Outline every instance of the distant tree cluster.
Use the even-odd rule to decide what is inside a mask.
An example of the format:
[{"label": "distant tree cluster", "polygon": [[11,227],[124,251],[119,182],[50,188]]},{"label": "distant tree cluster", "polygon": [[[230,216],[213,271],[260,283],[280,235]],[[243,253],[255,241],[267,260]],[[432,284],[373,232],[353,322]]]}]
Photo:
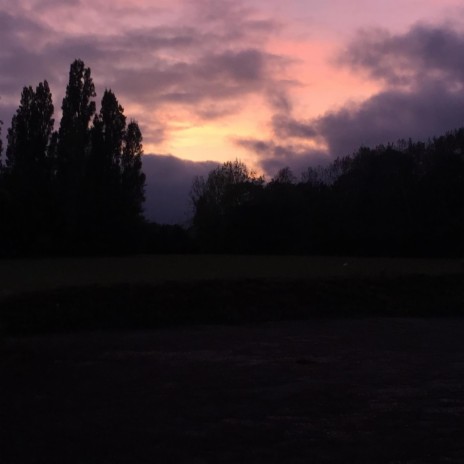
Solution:
[{"label": "distant tree cluster", "polygon": [[[99,249],[125,247],[131,234],[142,220],[145,177],[142,171],[142,134],[136,122],[131,121],[127,124],[123,109],[112,91],[105,89],[98,114],[94,100],[96,95],[90,69],[80,60],[75,60],[71,65],[66,93],[62,103],[62,116],[58,131],[54,129],[54,108],[48,81],[41,82],[36,88],[24,87],[19,105],[7,133],[6,162],[1,167],[0,178],[1,250],[4,254],[11,252],[95,251]],[[0,138],[0,156],[2,151]]]},{"label": "distant tree cluster", "polygon": [[288,253],[411,256],[464,256],[464,128],[432,140],[427,143],[404,141],[371,149],[362,147],[352,155],[337,159],[325,168],[308,169],[298,182],[289,168],[284,168],[268,183],[248,171],[247,167],[239,161],[229,162],[211,172],[206,179],[197,177],[193,184],[191,194],[194,209],[193,232],[202,250],[233,253]]},{"label": "distant tree cluster", "polygon": [[156,252],[279,253],[414,256],[464,256],[464,128],[424,143],[408,141],[372,148],[362,147],[352,155],[339,158],[324,168],[308,168],[298,180],[289,168],[281,169],[269,183],[238,161],[225,163],[210,172],[208,176],[195,178],[191,191],[193,216],[191,228],[145,223],[142,213],[145,179],[142,169],[142,134],[136,122],[127,120],[122,107],[111,90],[105,90],[98,113],[94,99],[96,95],[90,69],[79,59],[71,64],[59,128],[55,131],[54,108],[48,83],[44,80],[36,88],[24,87],[19,105],[8,130],[5,151],[0,138],[0,160],[5,153],[5,163],[0,165],[0,255],[43,253],[113,253],[123,251]]}]

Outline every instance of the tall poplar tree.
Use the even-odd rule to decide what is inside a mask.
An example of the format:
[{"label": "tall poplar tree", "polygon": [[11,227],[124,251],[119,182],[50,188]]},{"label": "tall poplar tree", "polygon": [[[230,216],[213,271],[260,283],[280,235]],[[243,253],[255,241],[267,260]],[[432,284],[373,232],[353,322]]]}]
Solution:
[{"label": "tall poplar tree", "polygon": [[53,114],[54,110],[51,93],[47,81],[38,85],[35,91],[31,86],[23,88],[20,105],[12,120],[11,126],[8,132],[8,144],[6,154],[6,163],[9,171],[13,174],[20,172],[23,177],[27,176],[26,181],[37,180],[43,182],[48,181],[52,170],[51,162],[48,158],[48,148],[54,124]]},{"label": "tall poplar tree", "polygon": [[96,233],[107,235],[117,233],[118,225],[120,221],[121,195],[121,161],[126,125],[126,119],[123,110],[112,90],[105,90],[102,100],[100,112],[94,118],[91,141],[92,145],[89,161],[87,168],[89,183],[89,192],[91,199],[89,210],[93,227]]},{"label": "tall poplar tree", "polygon": [[26,242],[44,241],[49,234],[50,216],[52,212],[52,188],[54,168],[53,161],[49,155],[49,146],[54,123],[52,97],[47,80],[37,86],[35,90],[30,86],[23,88],[19,107],[12,119],[11,126],[8,131],[6,157],[6,174],[8,187],[11,197],[11,205],[17,228],[18,238]]},{"label": "tall poplar tree", "polygon": [[82,232],[82,225],[86,222],[87,188],[86,167],[90,150],[90,124],[96,110],[93,99],[96,95],[90,68],[86,67],[82,60],[77,59],[70,65],[69,79],[62,105],[62,117],[58,134],[57,149],[57,172],[58,190],[61,201],[61,211],[65,236],[72,241],[79,240],[79,236]]}]

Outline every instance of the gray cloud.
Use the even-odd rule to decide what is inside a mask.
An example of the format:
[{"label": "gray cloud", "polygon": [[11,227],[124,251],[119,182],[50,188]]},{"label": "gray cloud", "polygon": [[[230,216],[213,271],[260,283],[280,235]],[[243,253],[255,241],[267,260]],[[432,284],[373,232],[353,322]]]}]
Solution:
[{"label": "gray cloud", "polygon": [[449,90],[446,85],[437,82],[422,86],[413,92],[407,92],[391,90],[379,93],[361,104],[352,108],[348,107],[344,108],[339,111],[326,114],[313,122],[315,129],[326,139],[331,153],[336,156],[348,154],[357,149],[360,145],[373,146],[384,143],[393,142],[403,138],[424,139],[439,135],[445,132],[462,126],[464,119],[464,97],[463,93]]},{"label": "gray cloud", "polygon": [[[392,35],[384,31],[362,31],[345,50],[339,60],[354,69],[367,71],[373,78],[384,80],[387,84],[386,89],[358,104],[349,103],[339,109],[309,120],[299,120],[284,112],[278,112],[272,119],[273,132],[277,142],[265,142],[275,150],[276,146],[286,145],[298,160],[300,150],[292,150],[292,144],[295,139],[302,145],[306,141],[325,142],[331,158],[352,153],[361,146],[373,146],[409,138],[426,139],[462,126],[464,119],[464,34],[446,27],[417,25],[403,35]],[[262,163],[267,166],[270,160],[286,158],[272,153]],[[253,151],[267,153],[263,145],[248,146]]]},{"label": "gray cloud", "polygon": [[234,142],[239,146],[259,155],[260,166],[268,177],[272,177],[281,169],[285,167],[290,167],[294,173],[298,175],[310,166],[321,165],[327,164],[330,160],[325,151],[319,150],[300,144],[276,143],[273,141],[269,141],[254,139],[238,139]]},{"label": "gray cloud", "polygon": [[[367,71],[373,78],[383,80],[387,85],[384,90],[360,103],[347,103],[338,110],[331,111],[316,118],[301,120],[292,116],[291,106],[275,105],[276,113],[272,118],[273,140],[260,140],[250,139],[237,141],[238,145],[258,155],[262,168],[271,175],[284,166],[289,166],[296,172],[311,165],[323,164],[329,160],[352,153],[362,146],[374,146],[409,138],[423,140],[462,126],[464,121],[464,34],[446,27],[417,25],[405,34],[396,36],[383,31],[362,31],[345,50],[339,61],[355,70]],[[326,145],[327,151],[311,149],[311,143],[317,146]]]},{"label": "gray cloud", "polygon": [[291,117],[277,113],[272,120],[272,125],[274,133],[277,137],[282,139],[289,138],[315,138],[320,134],[312,122],[299,121]]},{"label": "gray cloud", "polygon": [[[55,106],[59,108],[66,84],[69,65],[75,58],[81,58],[90,67],[97,87],[97,94],[101,95],[104,87],[112,87],[123,105],[127,102],[152,108],[153,116],[166,105],[181,105],[193,112],[199,120],[217,119],[240,110],[234,99],[252,94],[268,95],[270,89],[282,87],[275,79],[275,70],[286,66],[286,59],[265,52],[262,46],[270,32],[275,32],[280,27],[276,22],[255,18],[253,11],[243,6],[240,2],[222,1],[220,6],[215,2],[205,0],[189,4],[191,16],[164,26],[127,29],[117,35],[92,32],[87,35],[65,35],[55,33],[42,23],[38,14],[35,20],[19,3],[12,8],[14,14],[0,13],[0,38],[6,52],[0,55],[2,74],[0,78],[0,94],[11,103],[13,97],[17,102],[23,85],[35,85],[46,78],[49,82],[54,96]],[[166,128],[158,127],[147,132],[145,139],[149,142],[158,142],[167,136]],[[52,0],[47,3],[49,9],[55,5]],[[109,11],[108,16],[121,13]],[[56,6],[59,12],[60,2],[56,2]]]},{"label": "gray cloud", "polygon": [[287,115],[291,113],[292,109],[292,103],[284,86],[280,86],[280,88],[268,88],[268,99],[270,103],[272,108],[280,114],[283,115]]},{"label": "gray cloud", "polygon": [[47,70],[47,64],[39,57],[35,48],[41,43],[46,41],[50,35],[50,31],[37,23],[26,18],[17,17],[0,10],[0,43],[2,43],[2,52],[0,55],[0,66],[2,70],[0,78],[0,96],[4,99],[12,93],[16,93],[25,85],[29,85],[29,83],[21,83],[17,76],[27,76],[27,79],[35,79],[40,76],[39,80],[43,80]]},{"label": "gray cloud", "polygon": [[326,139],[331,153],[335,155],[343,155],[354,151],[361,145],[371,146],[383,143],[394,142],[401,138],[425,139],[462,126],[464,119],[464,33],[451,29],[447,25],[437,26],[415,25],[406,34],[392,35],[384,31],[364,31],[347,47],[342,59],[343,63],[357,70],[365,70],[374,78],[384,80],[388,85],[386,89],[357,105],[347,105],[339,111],[330,112],[312,121],[306,126],[310,130],[315,130]]},{"label": "gray cloud", "polygon": [[192,215],[192,210],[189,201],[189,193],[194,177],[198,175],[205,176],[219,164],[211,161],[201,162],[195,162],[166,155],[144,155],[143,160],[143,169],[147,177],[145,215],[147,219],[160,223],[174,224],[178,223],[182,224],[188,222]]},{"label": "gray cloud", "polygon": [[[139,70],[135,73],[129,69],[118,72],[114,85],[125,89],[130,89],[132,99],[136,101],[158,103],[172,103],[190,105],[195,109],[198,102],[209,101],[215,102],[216,106],[222,101],[229,108],[228,100],[254,92],[261,93],[268,86],[272,85],[271,75],[274,64],[279,58],[256,49],[246,49],[235,51],[229,51],[201,56],[196,62],[179,61],[172,63],[160,60],[154,60],[150,67]],[[203,115],[201,110],[198,115]]]},{"label": "gray cloud", "polygon": [[241,45],[253,43],[262,43],[265,38],[271,33],[275,33],[281,30],[281,25],[278,21],[271,19],[265,19],[255,15],[256,12],[245,2],[234,0],[222,0],[219,2],[216,0],[196,0],[193,8],[191,20],[197,24],[201,24],[203,29],[214,32],[219,38],[226,42],[232,42]]},{"label": "gray cloud", "polygon": [[371,77],[384,81],[391,85],[415,84],[426,79],[437,78],[451,83],[456,81],[462,83],[464,76],[464,32],[452,29],[448,24],[435,26],[419,24],[411,28],[407,33],[399,35],[393,35],[384,30],[365,30],[360,32],[356,38],[338,57],[338,61],[354,69],[367,71]]}]

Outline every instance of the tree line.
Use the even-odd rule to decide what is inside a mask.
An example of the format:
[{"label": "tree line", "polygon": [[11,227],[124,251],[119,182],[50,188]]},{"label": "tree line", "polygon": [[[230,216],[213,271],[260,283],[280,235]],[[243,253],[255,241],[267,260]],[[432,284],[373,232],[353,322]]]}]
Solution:
[{"label": "tree line", "polygon": [[[31,86],[23,87],[19,107],[13,117],[6,138],[5,163],[0,165],[0,214],[1,218],[0,251],[3,255],[22,253],[93,252],[126,248],[143,219],[142,210],[144,195],[145,176],[142,171],[142,134],[136,121],[127,121],[123,108],[111,90],[104,90],[99,113],[94,100],[96,95],[90,68],[86,67],[82,60],[76,60],[70,66],[69,79],[61,106],[62,112],[59,128],[55,130],[54,107],[48,81],[40,82],[35,89]],[[0,140],[0,156],[3,150]]]},{"label": "tree line", "polygon": [[406,141],[370,148],[363,147],[351,155],[339,158],[323,168],[308,168],[298,180],[289,168],[284,168],[269,182],[253,173],[240,161],[228,162],[210,172],[206,178],[200,177],[193,181],[191,196],[194,212],[192,231],[199,247],[206,251],[234,253],[285,253],[404,256],[464,256],[464,127],[426,143]]},{"label": "tree line", "polygon": [[105,90],[98,113],[95,102],[96,93],[90,70],[80,59],[71,63],[59,128],[54,128],[54,105],[47,81],[23,89],[19,107],[13,117],[7,133],[5,150],[0,136],[0,158],[5,151],[5,162],[0,165],[0,255],[31,254],[148,252],[277,253],[414,256],[464,256],[464,127],[425,142],[402,141],[373,148],[362,147],[351,155],[338,158],[325,167],[308,168],[298,180],[288,167],[280,170],[268,183],[239,160],[225,163],[210,172],[208,176],[194,178],[191,190],[192,220],[190,227],[173,226],[148,223],[143,216],[145,176],[142,170],[142,134],[137,123],[126,118],[123,108],[111,90]]}]

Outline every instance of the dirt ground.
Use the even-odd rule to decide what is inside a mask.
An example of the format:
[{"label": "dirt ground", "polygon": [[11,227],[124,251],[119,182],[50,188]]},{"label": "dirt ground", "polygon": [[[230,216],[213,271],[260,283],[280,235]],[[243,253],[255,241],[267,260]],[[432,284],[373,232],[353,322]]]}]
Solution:
[{"label": "dirt ground", "polygon": [[5,338],[0,348],[0,460],[1,464],[211,463],[464,463],[464,319],[399,319],[377,318],[372,319],[323,319],[300,322],[285,322],[235,327],[207,326],[146,331],[88,332],[79,334]]}]

